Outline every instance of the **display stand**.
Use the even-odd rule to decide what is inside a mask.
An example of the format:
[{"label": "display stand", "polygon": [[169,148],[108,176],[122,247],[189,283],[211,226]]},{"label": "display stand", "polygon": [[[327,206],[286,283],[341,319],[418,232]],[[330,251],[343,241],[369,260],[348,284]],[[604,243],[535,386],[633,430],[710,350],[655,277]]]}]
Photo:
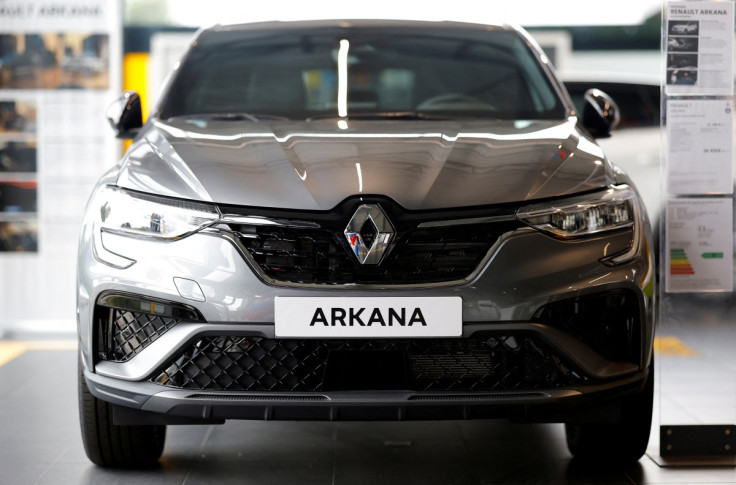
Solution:
[{"label": "display stand", "polygon": [[666,128],[662,184],[663,199],[658,220],[660,274],[657,370],[659,409],[654,412],[660,432],[653,433],[648,454],[659,466],[736,466],[736,357],[731,343],[736,341],[736,330],[731,328],[734,304],[733,198],[734,26],[734,1],[663,1],[662,45],[665,76],[662,92],[662,126]]}]

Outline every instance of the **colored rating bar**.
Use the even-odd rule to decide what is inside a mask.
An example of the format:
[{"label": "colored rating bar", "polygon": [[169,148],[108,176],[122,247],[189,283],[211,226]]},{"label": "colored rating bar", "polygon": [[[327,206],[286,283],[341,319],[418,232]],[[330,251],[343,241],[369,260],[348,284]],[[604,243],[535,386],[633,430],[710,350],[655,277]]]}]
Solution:
[{"label": "colored rating bar", "polygon": [[682,249],[671,249],[670,254],[670,275],[693,275],[695,272],[687,257],[686,252]]},{"label": "colored rating bar", "polygon": [[723,259],[724,257],[724,253],[722,252],[705,252],[707,253],[702,253],[702,258],[707,259]]}]

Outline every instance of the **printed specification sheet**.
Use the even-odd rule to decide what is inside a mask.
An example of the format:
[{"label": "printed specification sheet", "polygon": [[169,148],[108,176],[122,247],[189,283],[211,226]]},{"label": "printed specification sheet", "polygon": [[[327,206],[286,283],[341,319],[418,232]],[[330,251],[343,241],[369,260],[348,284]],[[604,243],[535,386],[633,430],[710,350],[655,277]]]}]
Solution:
[{"label": "printed specification sheet", "polygon": [[732,155],[733,133],[733,114],[734,104],[731,99],[715,100],[691,99],[669,99],[667,103],[667,135],[668,139],[667,170],[667,188],[669,193],[675,195],[720,194],[731,194],[733,190],[733,170]]},{"label": "printed specification sheet", "polygon": [[686,94],[733,95],[733,33],[734,19],[733,2],[699,2],[670,2],[667,7],[666,54],[666,91],[667,95]]}]

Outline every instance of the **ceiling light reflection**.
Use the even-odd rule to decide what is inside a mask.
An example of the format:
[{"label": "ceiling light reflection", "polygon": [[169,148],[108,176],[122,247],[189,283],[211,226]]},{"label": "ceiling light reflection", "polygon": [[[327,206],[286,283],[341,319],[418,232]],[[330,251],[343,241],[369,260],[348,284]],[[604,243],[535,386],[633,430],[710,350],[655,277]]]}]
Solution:
[{"label": "ceiling light reflection", "polygon": [[361,166],[359,162],[356,162],[356,168],[358,176],[359,190],[360,193],[364,192],[363,191],[363,180]]},{"label": "ceiling light reflection", "polygon": [[345,39],[341,39],[338,54],[338,115],[341,117],[347,117],[347,112],[348,74],[347,67],[348,61],[349,41]]}]

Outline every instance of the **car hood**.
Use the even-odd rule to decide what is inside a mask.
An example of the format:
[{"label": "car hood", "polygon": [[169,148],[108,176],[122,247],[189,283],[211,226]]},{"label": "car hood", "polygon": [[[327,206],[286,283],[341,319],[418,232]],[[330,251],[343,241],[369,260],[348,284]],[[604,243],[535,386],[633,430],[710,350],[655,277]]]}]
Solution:
[{"label": "car hood", "polygon": [[313,210],[329,210],[346,198],[355,195],[383,195],[391,198],[407,209],[414,210],[472,206],[526,201],[576,193],[606,186],[613,182],[613,173],[600,148],[576,128],[576,117],[560,121],[445,121],[370,120],[342,122],[340,128],[336,120],[320,120],[312,122],[208,120],[151,121],[127,152],[119,172],[118,185],[136,190],[189,199],[236,205]]}]

